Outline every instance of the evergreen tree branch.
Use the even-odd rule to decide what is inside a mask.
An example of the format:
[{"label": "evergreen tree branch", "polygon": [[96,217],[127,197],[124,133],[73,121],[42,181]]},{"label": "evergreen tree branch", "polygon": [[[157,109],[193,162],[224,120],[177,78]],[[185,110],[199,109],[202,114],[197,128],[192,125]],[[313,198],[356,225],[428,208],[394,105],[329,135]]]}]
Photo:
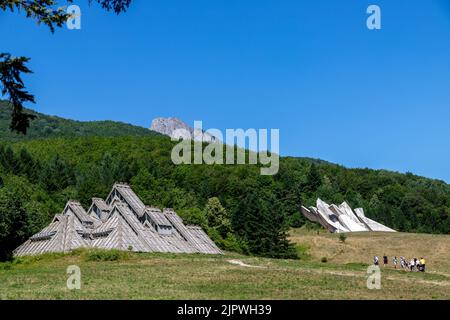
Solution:
[{"label": "evergreen tree branch", "polygon": [[[35,99],[33,95],[27,92],[21,77],[21,73],[33,73],[26,65],[30,58],[22,57],[16,58],[7,53],[0,53],[0,84],[1,94],[7,97],[13,107],[12,117],[10,126],[11,130],[19,133],[26,134],[31,121],[36,117],[23,112],[24,106],[23,104],[27,102],[35,103]],[[0,0],[0,11],[24,12],[27,18],[33,19],[39,24],[44,24],[49,27],[50,31],[54,33],[56,27],[62,27],[70,17],[65,7],[56,7],[58,4],[58,0]],[[113,11],[118,14],[127,10],[132,0],[95,0],[98,3],[107,11]],[[73,3],[73,0],[67,0],[67,3]],[[87,0],[91,3],[94,0]]]},{"label": "evergreen tree branch", "polygon": [[12,116],[10,127],[11,130],[16,132],[25,134],[30,123],[36,116],[24,112],[24,103],[28,102],[35,103],[35,99],[34,96],[26,91],[21,75],[23,73],[33,73],[26,65],[30,58],[22,57],[12,57],[10,54],[2,53],[0,55],[0,84],[1,94],[7,97],[13,107]]}]

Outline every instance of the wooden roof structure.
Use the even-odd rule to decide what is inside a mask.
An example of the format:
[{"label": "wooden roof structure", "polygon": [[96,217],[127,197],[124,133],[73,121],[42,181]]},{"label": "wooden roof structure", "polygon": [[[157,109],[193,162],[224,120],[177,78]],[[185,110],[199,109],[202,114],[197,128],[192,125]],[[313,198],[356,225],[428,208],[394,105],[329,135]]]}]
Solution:
[{"label": "wooden roof structure", "polygon": [[203,253],[208,254],[222,254],[222,252],[201,228],[197,226],[185,226],[182,219],[171,209],[160,210],[156,208],[146,206],[127,184],[116,183],[106,200],[93,197],[91,206],[87,213],[79,202],[69,201],[61,214],[56,214],[50,225],[34,235],[14,251],[14,256],[34,255],[52,252],[67,252],[79,248],[89,248],[112,249],[137,252]]}]

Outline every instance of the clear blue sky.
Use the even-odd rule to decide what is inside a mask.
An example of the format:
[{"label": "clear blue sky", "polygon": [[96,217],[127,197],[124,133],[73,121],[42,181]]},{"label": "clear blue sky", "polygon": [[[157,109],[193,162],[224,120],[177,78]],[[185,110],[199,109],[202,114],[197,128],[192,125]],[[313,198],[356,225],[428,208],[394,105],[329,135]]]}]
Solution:
[{"label": "clear blue sky", "polygon": [[[36,74],[26,77],[27,86],[36,96],[38,104],[34,108],[42,112],[80,120],[113,119],[148,127],[152,119],[159,116],[178,116],[190,124],[202,119],[206,128],[280,128],[281,154],[319,158],[351,167],[380,168],[418,174],[450,181],[450,4],[445,0],[328,0],[135,0],[128,13],[118,16],[105,12],[96,5],[88,6],[86,0],[78,0],[82,10],[82,31],[58,30],[53,36],[45,26],[37,27],[33,21],[11,13],[0,13],[1,51],[32,57],[30,66]],[[366,27],[366,7],[376,3],[382,8],[382,31],[369,31]]]}]

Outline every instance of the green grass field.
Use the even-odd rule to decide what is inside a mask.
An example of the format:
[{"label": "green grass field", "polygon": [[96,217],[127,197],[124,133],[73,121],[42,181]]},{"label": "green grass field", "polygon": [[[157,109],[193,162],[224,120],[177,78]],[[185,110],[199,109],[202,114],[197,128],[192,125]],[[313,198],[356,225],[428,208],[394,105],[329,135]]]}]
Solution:
[{"label": "green grass field", "polygon": [[[338,236],[300,229],[291,231],[291,239],[298,245],[301,260],[279,260],[251,257],[228,253],[222,256],[159,254],[102,253],[81,251],[65,255],[55,254],[22,258],[10,263],[0,264],[0,299],[450,299],[450,236],[439,235],[395,234],[350,234],[344,244],[340,242]],[[384,255],[423,256],[427,257],[427,273],[411,273],[382,267],[382,290],[368,290],[366,286],[366,270],[374,254]],[[66,270],[71,264],[81,267],[81,289],[71,291],[66,288],[67,277]],[[327,263],[320,262],[326,257]]]}]

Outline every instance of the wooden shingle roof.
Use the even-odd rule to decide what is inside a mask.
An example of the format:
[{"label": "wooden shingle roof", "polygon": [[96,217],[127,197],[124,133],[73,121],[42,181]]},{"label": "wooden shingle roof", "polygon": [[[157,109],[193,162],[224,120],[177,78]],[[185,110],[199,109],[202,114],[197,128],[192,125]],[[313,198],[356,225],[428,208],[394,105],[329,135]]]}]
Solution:
[{"label": "wooden shingle roof", "polygon": [[[125,184],[115,184],[106,201],[98,198],[93,198],[93,203],[89,211],[90,215],[86,212],[79,202],[69,201],[65,207],[62,214],[57,214],[49,225],[41,231],[33,236],[14,251],[15,256],[39,254],[49,252],[66,252],[80,247],[109,249],[128,250],[140,252],[204,253],[211,254],[222,254],[220,250],[200,227],[190,226],[186,227],[180,217],[171,209],[166,209],[162,212],[158,208],[146,207],[129,186]],[[103,212],[107,212],[104,219],[99,219],[91,211],[94,205]],[[168,233],[160,233],[153,227],[151,223],[168,228],[172,231]]]}]

